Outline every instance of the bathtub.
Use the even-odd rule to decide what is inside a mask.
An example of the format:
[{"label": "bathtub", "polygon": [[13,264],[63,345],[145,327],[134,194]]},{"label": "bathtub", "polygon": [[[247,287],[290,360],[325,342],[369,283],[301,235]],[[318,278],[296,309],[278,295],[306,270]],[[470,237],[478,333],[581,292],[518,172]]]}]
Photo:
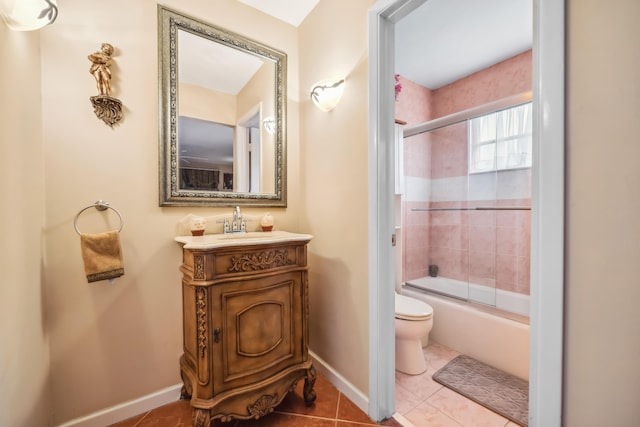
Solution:
[{"label": "bathtub", "polygon": [[434,292],[440,294],[451,296],[465,300],[469,300],[494,307],[499,310],[517,314],[523,316],[529,316],[529,296],[486,286],[461,281],[440,276],[436,277],[428,276],[408,281],[409,286]]},{"label": "bathtub", "polygon": [[[403,285],[400,293],[427,302],[434,309],[434,322],[429,339],[461,353],[475,358],[483,362],[528,381],[529,373],[529,326],[527,317],[502,311],[498,309],[445,296],[419,288],[426,280],[435,278],[429,277],[424,279],[412,280]],[[443,285],[442,281],[436,281],[434,291],[438,292],[437,285]],[[438,279],[451,280],[445,278]]]}]

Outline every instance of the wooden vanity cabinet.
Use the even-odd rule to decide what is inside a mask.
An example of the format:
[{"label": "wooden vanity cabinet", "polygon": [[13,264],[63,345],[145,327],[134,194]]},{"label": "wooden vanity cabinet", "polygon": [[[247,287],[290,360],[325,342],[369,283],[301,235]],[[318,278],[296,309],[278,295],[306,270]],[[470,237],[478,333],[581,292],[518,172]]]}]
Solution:
[{"label": "wooden vanity cabinet", "polygon": [[304,379],[304,399],[309,406],[315,401],[315,371],[308,354],[308,270],[306,256],[308,239],[260,244],[197,248],[183,245],[182,284],[184,352],[180,359],[181,374],[184,384],[181,397],[190,400],[194,411],[193,426],[208,427],[211,420],[219,418],[223,421],[261,417],[271,412],[295,386],[299,380]]}]

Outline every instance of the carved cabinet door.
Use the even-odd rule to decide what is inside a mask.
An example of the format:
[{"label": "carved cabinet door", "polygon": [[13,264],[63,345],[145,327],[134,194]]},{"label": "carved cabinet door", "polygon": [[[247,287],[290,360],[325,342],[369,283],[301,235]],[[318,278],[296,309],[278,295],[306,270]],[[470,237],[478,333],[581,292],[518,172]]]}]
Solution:
[{"label": "carved cabinet door", "polygon": [[294,363],[302,362],[304,356],[302,342],[304,338],[302,329],[303,321],[302,317],[303,303],[302,287],[303,273],[298,270],[254,279],[217,284],[212,289],[212,314],[211,337],[213,355],[213,386],[216,394],[225,390],[253,383],[269,377]]}]

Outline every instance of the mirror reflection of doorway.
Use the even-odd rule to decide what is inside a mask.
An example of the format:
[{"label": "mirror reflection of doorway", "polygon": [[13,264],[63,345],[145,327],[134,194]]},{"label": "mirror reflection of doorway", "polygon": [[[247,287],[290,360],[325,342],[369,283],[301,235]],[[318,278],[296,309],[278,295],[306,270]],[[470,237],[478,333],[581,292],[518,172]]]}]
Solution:
[{"label": "mirror reflection of doorway", "polygon": [[249,160],[249,172],[250,192],[260,192],[260,156],[261,144],[259,123],[250,127],[250,137]]},{"label": "mirror reflection of doorway", "polygon": [[261,131],[260,126],[261,106],[257,105],[237,123],[237,137],[234,160],[235,160],[235,182],[234,191],[239,192],[260,192],[261,161],[260,157],[261,145]]}]

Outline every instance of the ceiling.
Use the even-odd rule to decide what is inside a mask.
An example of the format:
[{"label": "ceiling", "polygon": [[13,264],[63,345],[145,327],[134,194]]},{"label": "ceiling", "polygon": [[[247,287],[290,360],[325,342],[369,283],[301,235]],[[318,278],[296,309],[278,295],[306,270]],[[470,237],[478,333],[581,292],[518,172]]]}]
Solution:
[{"label": "ceiling", "polygon": [[180,167],[195,168],[204,168],[219,167],[222,165],[227,165],[231,167],[233,164],[233,146],[234,128],[232,127],[206,120],[183,116],[178,117],[178,138],[180,142],[180,151],[179,155],[180,163]]},{"label": "ceiling", "polygon": [[199,35],[195,35],[187,31],[179,30],[178,35],[179,68],[178,73],[180,83],[186,83],[224,93],[236,96],[252,77],[263,65],[265,61],[258,57],[218,43],[213,43],[209,40]]},{"label": "ceiling", "polygon": [[285,22],[297,27],[317,4],[320,0],[237,0],[240,2],[255,8]]},{"label": "ceiling", "polygon": [[[531,48],[533,27],[532,0],[429,0],[396,24],[396,72],[411,80],[431,89],[438,88]],[[320,0],[237,0],[293,25],[298,26],[317,4]]]},{"label": "ceiling", "polygon": [[[431,89],[438,88],[531,48],[532,40],[532,0],[429,0],[396,24],[396,72],[409,79]],[[180,48],[180,81],[234,94],[246,83],[262,64],[261,60],[251,56],[242,54],[235,58],[237,51],[210,42],[182,31],[179,38]],[[237,0],[297,27],[317,4],[320,0]],[[183,140],[192,142],[183,144],[181,156],[194,164],[207,160],[201,155],[199,136],[216,134],[221,129],[212,129],[211,124],[192,119],[192,135],[185,135]],[[205,65],[207,80],[201,81],[203,73],[190,73],[190,70],[203,70]],[[242,61],[232,73],[227,65]],[[223,86],[209,86],[211,81],[223,82]],[[231,153],[226,151],[219,156],[230,157]],[[189,66],[188,61],[194,61],[197,67]],[[220,61],[224,61],[225,67],[221,66]],[[222,70],[222,75],[215,75]]]},{"label": "ceiling", "polygon": [[420,7],[396,24],[396,72],[409,79],[431,89],[438,88],[531,48],[533,29],[532,0],[428,0]]}]

